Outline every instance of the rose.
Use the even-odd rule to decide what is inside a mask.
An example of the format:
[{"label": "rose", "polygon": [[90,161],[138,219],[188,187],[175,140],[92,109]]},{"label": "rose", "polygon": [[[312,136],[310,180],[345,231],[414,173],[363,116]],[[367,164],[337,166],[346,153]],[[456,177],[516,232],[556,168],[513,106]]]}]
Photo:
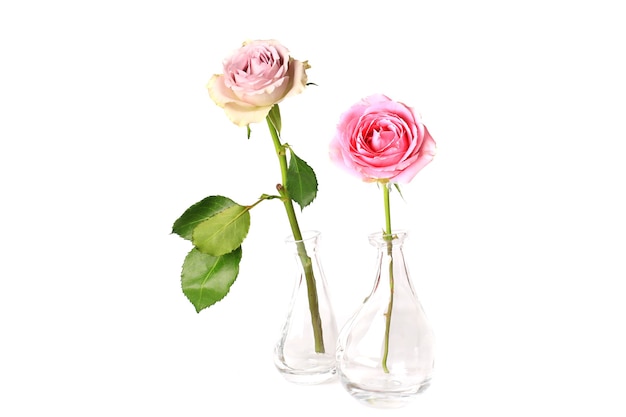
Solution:
[{"label": "rose", "polygon": [[425,166],[433,159],[436,149],[436,144],[425,126],[409,107],[402,103],[394,101],[384,95],[378,94],[365,98],[343,113],[337,126],[336,133],[330,144],[330,159],[366,181],[381,181],[399,183],[408,183]]},{"label": "rose", "polygon": [[224,73],[213,75],[207,86],[211,98],[218,106],[222,107],[230,120],[239,126],[244,126],[264,120],[274,104],[281,102],[284,98],[301,93],[306,88],[307,78],[306,71],[309,67],[307,61],[299,61],[290,56],[289,51],[285,47],[275,40],[257,40],[244,42],[243,46],[224,61],[223,68]]}]

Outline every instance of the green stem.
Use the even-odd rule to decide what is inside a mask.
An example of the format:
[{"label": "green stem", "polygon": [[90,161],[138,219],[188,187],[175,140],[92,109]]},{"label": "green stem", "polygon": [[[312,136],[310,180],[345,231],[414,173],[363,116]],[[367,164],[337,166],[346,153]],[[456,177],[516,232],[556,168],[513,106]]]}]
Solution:
[{"label": "green stem", "polygon": [[280,164],[282,183],[277,186],[277,189],[282,198],[292,232],[293,237],[297,247],[297,251],[304,270],[310,311],[314,337],[315,352],[320,353],[325,353],[321,319],[319,311],[319,307],[317,291],[311,258],[308,256],[297,219],[295,210],[286,185],[287,181],[287,170],[288,168],[285,148],[280,141],[279,131],[269,115],[266,120],[274,145],[277,156]]},{"label": "green stem", "polygon": [[385,232],[387,236],[391,235],[391,227],[390,204],[390,187],[389,183],[383,183],[383,197],[384,201],[385,221]]},{"label": "green stem", "polygon": [[384,238],[388,241],[387,246],[387,250],[390,261],[389,262],[389,275],[390,297],[386,314],[385,313],[386,320],[384,344],[384,349],[382,361],[382,365],[384,373],[389,373],[387,362],[389,351],[389,343],[391,320],[394,298],[393,256],[392,255],[393,245],[392,240],[393,238],[391,228],[390,203],[389,195],[390,187],[388,183],[383,184],[384,207],[385,211],[385,234]]}]

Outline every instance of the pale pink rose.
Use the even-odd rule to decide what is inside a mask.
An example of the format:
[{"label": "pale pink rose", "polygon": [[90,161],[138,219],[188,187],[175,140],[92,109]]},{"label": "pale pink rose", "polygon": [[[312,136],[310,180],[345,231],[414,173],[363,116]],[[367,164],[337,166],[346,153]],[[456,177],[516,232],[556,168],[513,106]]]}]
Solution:
[{"label": "pale pink rose", "polygon": [[433,159],[436,149],[436,144],[425,126],[410,107],[379,94],[365,98],[353,106],[340,117],[335,136],[330,144],[330,159],[366,181],[387,181],[395,183],[409,183],[417,173]]},{"label": "pale pink rose", "polygon": [[224,73],[213,75],[207,86],[211,98],[218,106],[222,107],[231,121],[240,126],[263,121],[274,104],[281,102],[284,98],[301,93],[306,88],[307,78],[306,69],[310,68],[307,61],[298,61],[291,57],[288,50],[276,40],[256,40],[244,42],[243,46],[224,61],[223,68]]}]

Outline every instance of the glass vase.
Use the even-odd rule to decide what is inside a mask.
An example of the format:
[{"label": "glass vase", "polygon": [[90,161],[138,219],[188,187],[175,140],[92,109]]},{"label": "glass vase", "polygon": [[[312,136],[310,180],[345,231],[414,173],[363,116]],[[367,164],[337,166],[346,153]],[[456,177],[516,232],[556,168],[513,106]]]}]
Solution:
[{"label": "glass vase", "polygon": [[335,351],[338,334],[337,326],[329,295],[326,279],[320,261],[318,250],[320,233],[316,231],[304,231],[301,240],[294,240],[292,236],[286,239],[286,244],[294,259],[294,273],[295,281],[286,319],[274,351],[274,361],[278,370],[288,381],[300,384],[320,384],[336,377],[336,358]]},{"label": "glass vase", "polygon": [[394,408],[403,407],[429,386],[434,364],[434,336],[426,316],[415,292],[403,254],[403,244],[408,234],[404,231],[398,231],[386,236],[381,232],[369,235],[369,241],[377,250],[377,269],[372,291],[341,331],[337,345],[337,362],[338,374],[342,385],[353,397],[367,405],[379,408]]}]

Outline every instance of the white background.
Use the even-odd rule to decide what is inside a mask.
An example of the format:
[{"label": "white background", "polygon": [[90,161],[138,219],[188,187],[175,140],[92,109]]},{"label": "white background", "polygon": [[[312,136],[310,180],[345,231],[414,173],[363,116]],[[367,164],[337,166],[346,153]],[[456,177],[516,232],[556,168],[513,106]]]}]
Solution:
[{"label": "white background", "polygon": [[[4,1],[0,7],[0,218],[0,414],[4,416],[102,416],[271,415],[522,416],[582,415],[625,416],[626,364],[624,281],[626,277],[624,127],[626,80],[624,15],[617,1],[419,1],[410,3],[398,0],[341,2],[247,1]],[[272,365],[272,349],[283,320],[292,283],[282,239],[290,232],[280,203],[269,201],[255,209],[238,280],[225,300],[198,315],[181,292],[179,273],[189,243],[170,233],[172,223],[188,206],[210,194],[223,194],[247,205],[274,188],[279,172],[265,125],[254,126],[251,141],[210,100],[204,86],[212,74],[221,72],[221,60],[246,39],[278,38],[296,58],[310,62],[309,80],[318,85],[283,103],[283,138],[316,170],[320,186],[317,200],[301,214],[302,228],[322,230],[321,256],[341,324],[372,287],[374,254],[365,237],[383,226],[382,195],[375,185],[361,183],[330,164],[326,152],[340,114],[363,96],[380,92],[417,108],[438,144],[438,157],[392,200],[393,226],[411,231],[406,252],[413,280],[437,336],[437,369],[431,388],[405,409],[387,412],[366,408],[348,396],[338,383],[303,388],[284,381]]]}]

